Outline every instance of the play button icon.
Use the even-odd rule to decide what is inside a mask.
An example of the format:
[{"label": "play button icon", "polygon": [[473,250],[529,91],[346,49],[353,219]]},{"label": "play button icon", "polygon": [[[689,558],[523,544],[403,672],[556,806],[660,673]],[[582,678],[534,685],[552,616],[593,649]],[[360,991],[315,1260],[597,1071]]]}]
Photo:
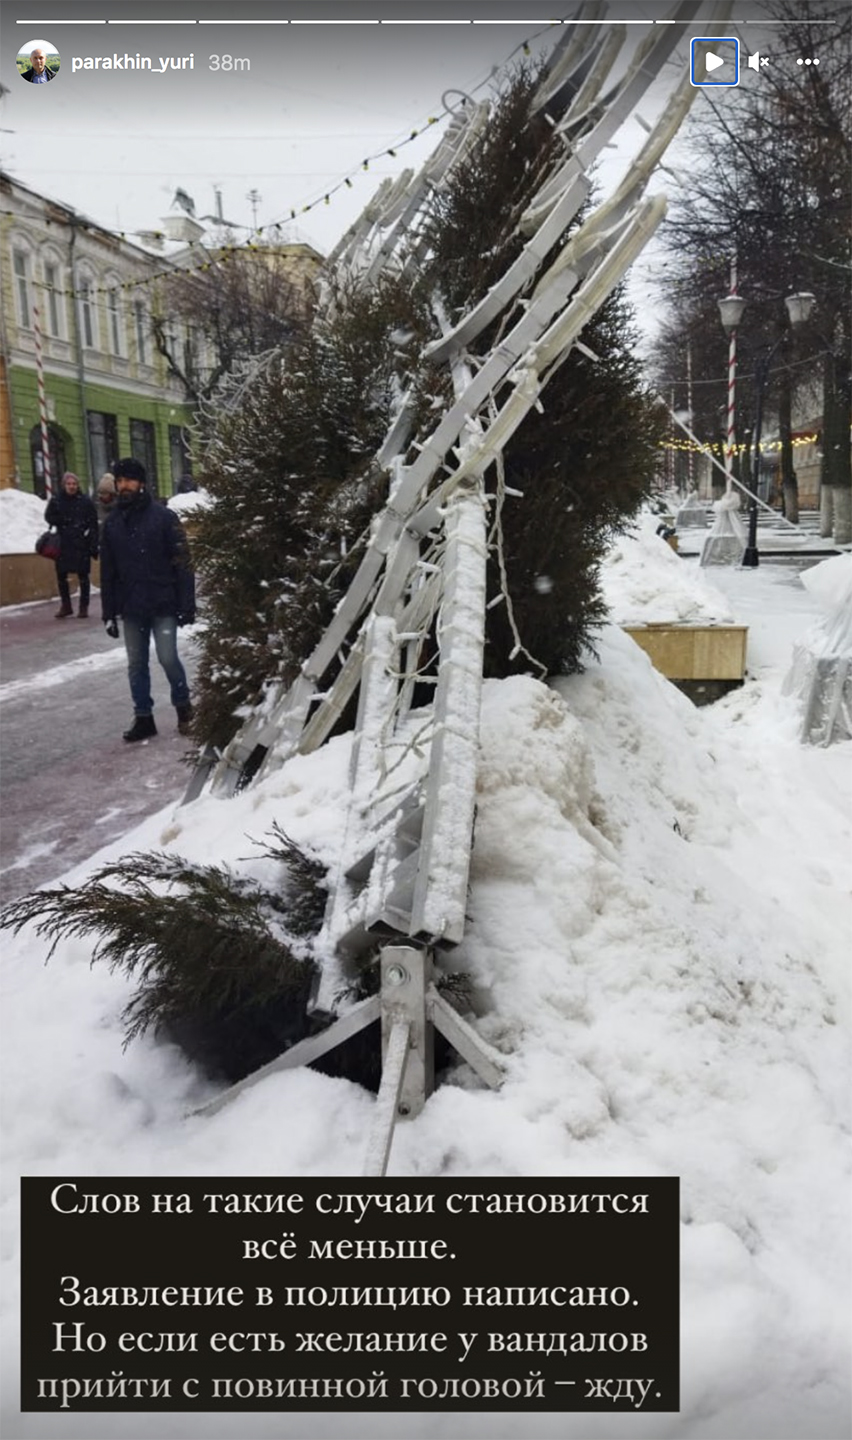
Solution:
[{"label": "play button icon", "polygon": [[739,82],[739,44],[735,37],[693,37],[690,46],[690,81],[696,87],[736,86]]}]

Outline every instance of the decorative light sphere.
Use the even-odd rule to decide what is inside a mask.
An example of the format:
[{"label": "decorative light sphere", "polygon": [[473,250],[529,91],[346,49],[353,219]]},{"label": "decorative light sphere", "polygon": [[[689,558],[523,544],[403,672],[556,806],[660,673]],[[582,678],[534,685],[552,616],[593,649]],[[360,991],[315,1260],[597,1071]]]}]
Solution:
[{"label": "decorative light sphere", "polygon": [[791,326],[795,328],[806,323],[809,319],[816,303],[816,297],[810,292],[799,292],[786,297],[785,302]]},{"label": "decorative light sphere", "polygon": [[721,321],[726,333],[730,333],[738,327],[746,303],[745,299],[737,295],[729,295],[718,302]]}]

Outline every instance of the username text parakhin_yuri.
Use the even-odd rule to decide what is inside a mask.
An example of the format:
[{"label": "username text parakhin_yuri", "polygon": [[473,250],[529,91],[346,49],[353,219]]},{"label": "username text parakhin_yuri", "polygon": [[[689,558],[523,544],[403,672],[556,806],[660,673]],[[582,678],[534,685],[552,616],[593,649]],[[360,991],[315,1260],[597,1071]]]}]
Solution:
[{"label": "username text parakhin_yuri", "polygon": [[160,56],[154,57],[156,64],[150,56],[141,55],[137,52],[134,56],[126,53],[101,56],[73,56],[71,60],[72,72],[98,70],[144,70],[159,74],[169,71],[194,69],[194,53],[187,56]]}]

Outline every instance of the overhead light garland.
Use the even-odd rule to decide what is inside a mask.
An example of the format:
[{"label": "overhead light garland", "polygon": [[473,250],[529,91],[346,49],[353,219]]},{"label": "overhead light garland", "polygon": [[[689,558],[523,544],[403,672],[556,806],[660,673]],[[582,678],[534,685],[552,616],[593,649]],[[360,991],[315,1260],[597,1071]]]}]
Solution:
[{"label": "overhead light garland", "polygon": [[[201,241],[186,242],[189,249],[201,249],[207,258],[194,265],[179,265],[174,263],[139,278],[110,285],[88,286],[76,289],[68,287],[55,287],[33,277],[30,282],[36,287],[51,291],[56,296],[75,299],[90,298],[95,295],[108,295],[123,291],[145,289],[164,279],[173,279],[214,269],[219,265],[227,264],[233,256],[252,252],[260,254],[278,253],[278,247],[252,242],[217,245],[213,251]],[[296,250],[305,248],[301,242],[288,242],[288,248]],[[15,217],[16,212],[3,210],[2,215]],[[101,230],[99,226],[86,227]],[[280,226],[270,227],[280,230]]]},{"label": "overhead light garland", "polygon": [[[658,448],[675,451],[723,455],[728,447],[723,440],[698,445],[692,441],[666,440],[658,442]],[[816,444],[819,440],[819,434],[815,432],[795,435],[790,442],[794,448]],[[778,441],[761,442],[761,453],[781,451],[784,442]],[[742,443],[734,446],[734,452],[738,454],[748,453],[752,446]]]},{"label": "overhead light garland", "polygon": [[[371,164],[387,157],[397,159],[399,150],[412,143],[453,112],[446,105],[438,113],[429,116],[424,124],[411,130],[407,136],[365,157],[358,168],[345,175],[333,186],[311,201],[289,208],[287,215],[262,226],[235,225],[228,228],[258,235],[280,232],[282,223],[293,222],[321,206],[330,206],[334,196],[344,189],[352,189],[354,176],[359,173],[369,172]],[[475,87],[473,93],[493,83],[495,76],[505,71],[518,54],[530,57],[533,41],[568,22],[564,19],[556,19],[546,23],[513,48],[504,62]],[[151,242],[159,242],[169,238],[164,230],[149,230],[130,232],[120,230],[112,231],[97,223],[84,221],[75,216],[73,222],[80,230],[106,233],[131,243],[143,236]],[[167,269],[139,280],[117,286],[99,287],[86,293],[104,294],[119,288],[134,288],[154,283],[166,275],[175,273],[174,269]],[[216,249],[232,251],[243,246],[224,246]],[[7,216],[16,212],[4,211]],[[74,294],[73,290],[60,293]]]}]

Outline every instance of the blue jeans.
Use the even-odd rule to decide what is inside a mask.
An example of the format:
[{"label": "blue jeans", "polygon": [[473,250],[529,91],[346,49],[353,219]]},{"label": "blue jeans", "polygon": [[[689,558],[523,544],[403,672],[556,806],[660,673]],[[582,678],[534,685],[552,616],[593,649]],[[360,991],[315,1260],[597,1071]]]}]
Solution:
[{"label": "blue jeans", "polygon": [[153,709],[149,663],[150,638],[153,634],[157,658],[169,680],[172,705],[178,707],[189,703],[189,690],[185,671],[177,653],[177,623],[175,615],[164,615],[145,619],[123,616],[124,639],[128,662],[128,676],[135,715],[150,716]]}]

